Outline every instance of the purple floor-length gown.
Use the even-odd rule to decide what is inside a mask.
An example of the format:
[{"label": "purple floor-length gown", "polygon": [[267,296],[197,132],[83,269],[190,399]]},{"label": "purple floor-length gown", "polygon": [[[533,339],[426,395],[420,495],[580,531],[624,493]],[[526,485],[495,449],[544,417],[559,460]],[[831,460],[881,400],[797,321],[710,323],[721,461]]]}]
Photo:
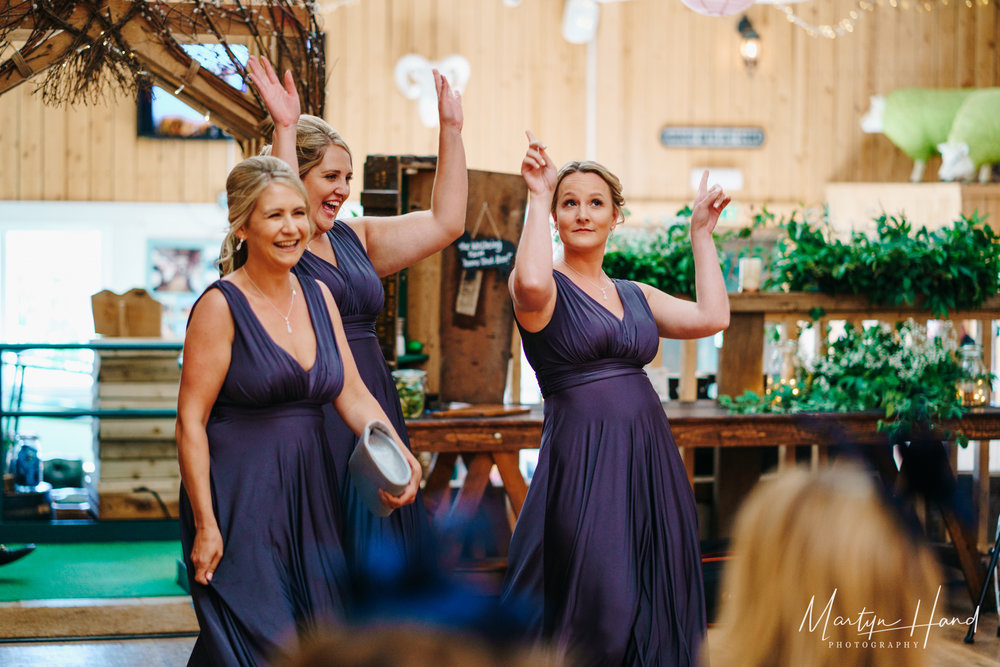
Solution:
[{"label": "purple floor-length gown", "polygon": [[194,582],[190,555],[195,535],[193,515],[187,493],[181,489],[181,536],[189,581],[200,630],[189,665],[265,665],[285,643],[316,622],[335,622],[344,616],[343,594],[347,590],[344,556],[339,534],[340,496],[335,468],[323,433],[323,407],[337,397],[343,387],[343,367],[321,289],[313,280],[300,280],[318,343],[315,364],[308,371],[273,340],[256,317],[243,293],[229,281],[217,281],[207,289],[220,289],[229,304],[235,330],[229,369],[207,423],[213,507],[222,536],[224,552],[208,587]]},{"label": "purple floor-length gown", "polygon": [[[384,292],[381,281],[354,230],[338,220],[327,234],[337,260],[336,266],[309,252],[305,253],[294,270],[299,276],[310,276],[329,286],[340,311],[349,345],[361,377],[388,417],[405,445],[410,447],[398,394],[375,332],[375,321],[384,304]],[[419,492],[414,503],[398,509],[386,518],[377,517],[367,509],[349,478],[348,462],[357,438],[333,409],[325,409],[324,414],[326,434],[339,472],[343,511],[343,540],[349,566],[355,571],[369,567],[373,549],[379,551],[377,562],[385,562],[386,550],[407,562],[427,558],[432,550],[430,528],[422,496]]]},{"label": "purple floor-length gown", "polygon": [[641,289],[630,281],[614,280],[625,310],[621,321],[559,272],[554,272],[558,295],[551,321],[538,333],[521,330],[525,354],[535,371],[545,400],[543,431],[538,463],[511,542],[503,599],[533,610],[532,636],[551,641],[569,650],[585,665],[695,666],[697,653],[706,628],[696,509],[693,494],[660,401],[642,368],[655,357],[659,341],[658,330]]}]

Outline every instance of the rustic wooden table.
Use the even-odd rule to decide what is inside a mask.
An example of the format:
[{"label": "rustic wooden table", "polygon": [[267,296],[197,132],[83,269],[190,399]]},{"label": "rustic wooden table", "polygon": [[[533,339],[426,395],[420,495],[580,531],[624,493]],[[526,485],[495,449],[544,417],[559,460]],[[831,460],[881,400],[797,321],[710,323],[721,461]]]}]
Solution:
[{"label": "rustic wooden table", "polygon": [[[488,484],[492,467],[496,465],[515,517],[519,515],[528,487],[518,468],[519,450],[537,448],[541,440],[542,416],[540,407],[528,413],[499,417],[425,418],[406,421],[410,442],[414,452],[435,452],[436,456],[426,481],[424,495],[428,510],[435,519],[471,515],[479,505]],[[690,482],[694,482],[694,449],[700,447],[742,448],[779,445],[786,463],[794,462],[794,446],[817,445],[823,457],[828,446],[848,443],[867,446],[885,443],[885,436],[878,432],[879,413],[816,413],[793,415],[764,414],[744,415],[730,414],[712,401],[674,402],[665,405],[674,438],[680,450]],[[985,572],[977,549],[974,530],[944,509],[945,522],[957,551],[971,596],[977,597]],[[971,408],[960,422],[945,424],[946,428],[963,431],[970,440],[1000,439],[1000,407]],[[465,480],[453,501],[449,495],[456,462],[461,457],[467,469]]]}]

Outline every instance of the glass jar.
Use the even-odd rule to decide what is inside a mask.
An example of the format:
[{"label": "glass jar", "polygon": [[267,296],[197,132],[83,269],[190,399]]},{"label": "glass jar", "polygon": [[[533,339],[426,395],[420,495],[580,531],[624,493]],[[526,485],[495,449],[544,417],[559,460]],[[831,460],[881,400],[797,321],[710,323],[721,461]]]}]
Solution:
[{"label": "glass jar", "polygon": [[43,463],[39,455],[39,437],[32,433],[18,433],[7,454],[6,471],[13,476],[14,493],[30,493],[36,491],[42,482],[43,474]]},{"label": "glass jar", "polygon": [[986,404],[989,397],[989,384],[983,358],[983,346],[972,344],[959,346],[958,355],[963,376],[958,382],[957,390],[960,401],[963,407],[974,407]]},{"label": "glass jar", "polygon": [[780,407],[788,400],[799,394],[800,389],[797,385],[800,365],[798,341],[793,339],[786,339],[773,344],[765,369],[765,395],[769,403],[774,406]]},{"label": "glass jar", "polygon": [[765,370],[765,390],[771,390],[795,380],[800,363],[798,356],[798,340],[786,339],[775,343],[771,347],[770,353]]},{"label": "glass jar", "polygon": [[404,418],[411,419],[419,418],[423,413],[425,405],[426,387],[426,371],[417,369],[404,369],[393,371],[392,374],[400,400],[402,411]]}]

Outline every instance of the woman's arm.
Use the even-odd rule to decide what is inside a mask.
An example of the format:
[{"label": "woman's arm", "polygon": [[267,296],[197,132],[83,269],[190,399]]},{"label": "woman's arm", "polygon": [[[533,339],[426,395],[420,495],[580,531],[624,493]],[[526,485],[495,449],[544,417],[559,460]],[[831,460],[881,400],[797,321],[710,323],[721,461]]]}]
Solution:
[{"label": "woman's arm", "polygon": [[419,462],[407,447],[403,445],[391,422],[378,402],[365,385],[357,370],[342,324],[338,308],[328,288],[320,282],[331,318],[335,338],[344,369],[344,384],[341,392],[333,403],[335,408],[347,426],[358,436],[362,435],[366,425],[373,420],[381,420],[392,432],[395,443],[411,467],[411,476],[409,484],[400,496],[393,496],[380,489],[379,494],[385,504],[394,509],[414,502],[422,476],[422,469]]},{"label": "woman's arm", "polygon": [[213,288],[203,296],[194,309],[185,337],[175,433],[181,477],[192,508],[196,533],[191,555],[195,580],[202,585],[209,584],[223,552],[223,542],[213,509],[211,492],[209,443],[206,430],[207,422],[228,370],[234,333],[234,324],[225,298],[219,290]]},{"label": "woman's arm", "polygon": [[373,218],[366,217],[346,220],[362,240],[375,269],[380,276],[389,275],[409,266],[439,251],[457,239],[464,232],[468,193],[468,176],[465,151],[462,138],[463,114],[459,92],[452,91],[446,78],[435,69],[433,73],[438,94],[439,128],[438,156],[430,209],[397,216]]},{"label": "woman's arm", "polygon": [[300,114],[300,99],[290,70],[286,70],[283,85],[269,61],[263,57],[250,56],[248,63],[250,77],[262,98],[275,126],[272,140],[271,155],[284,161],[298,174],[298,168],[296,145],[297,122]]},{"label": "woman's arm", "polygon": [[549,222],[551,206],[556,179],[556,171],[553,163],[546,152],[546,146],[527,131],[529,146],[521,167],[521,173],[530,193],[527,215],[515,257],[515,264],[508,282],[516,317],[523,327],[529,331],[540,331],[551,319],[556,297],[556,285],[553,277],[552,240]]},{"label": "woman's arm", "polygon": [[712,234],[722,211],[732,199],[717,185],[707,189],[708,170],[703,174],[691,216],[691,232],[692,249],[695,265],[695,282],[696,300],[692,302],[671,296],[649,285],[640,284],[649,304],[661,337],[688,339],[708,336],[728,328],[730,316],[728,296],[718,259],[718,254]]}]

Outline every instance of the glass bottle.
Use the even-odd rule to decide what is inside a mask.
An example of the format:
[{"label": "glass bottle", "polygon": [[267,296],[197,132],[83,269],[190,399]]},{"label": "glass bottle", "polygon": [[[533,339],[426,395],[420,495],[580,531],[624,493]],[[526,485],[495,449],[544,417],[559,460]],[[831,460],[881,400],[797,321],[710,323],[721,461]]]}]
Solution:
[{"label": "glass bottle", "polygon": [[958,352],[959,362],[964,376],[958,381],[958,395],[963,407],[972,407],[984,405],[988,402],[989,386],[983,358],[983,346],[972,344],[967,344],[959,347]]},{"label": "glass bottle", "polygon": [[6,472],[13,475],[15,493],[30,493],[36,491],[42,481],[43,471],[43,463],[39,455],[39,437],[32,433],[18,433],[7,455]]}]

